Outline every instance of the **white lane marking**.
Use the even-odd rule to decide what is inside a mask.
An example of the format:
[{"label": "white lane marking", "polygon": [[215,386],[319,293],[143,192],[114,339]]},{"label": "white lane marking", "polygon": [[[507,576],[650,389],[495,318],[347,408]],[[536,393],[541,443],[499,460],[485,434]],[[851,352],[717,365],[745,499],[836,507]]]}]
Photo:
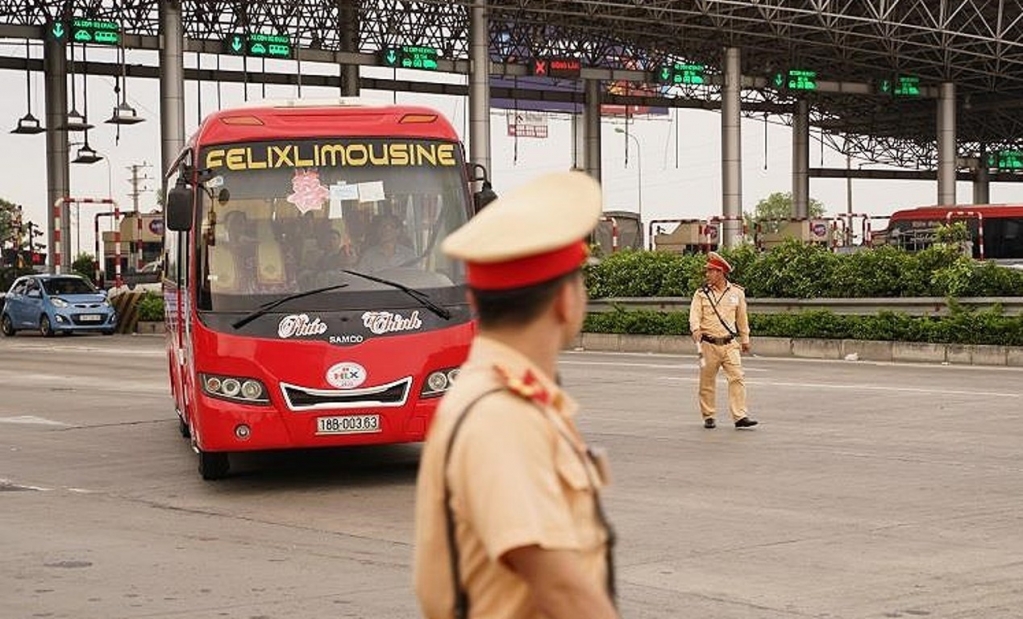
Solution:
[{"label": "white lane marking", "polygon": [[30,344],[8,344],[3,347],[10,350],[56,352],[67,353],[93,353],[106,354],[114,356],[132,355],[137,356],[166,356],[166,350],[162,347],[158,349],[136,348],[120,348],[78,345],[52,345]]},{"label": "white lane marking", "polygon": [[[597,362],[568,360],[564,360],[559,363],[565,365],[596,366],[606,366],[618,368],[668,369],[693,369],[698,367],[695,360],[686,363],[672,364],[666,364],[619,362]],[[751,368],[743,366],[744,371],[749,372],[766,372],[771,370],[763,368]]]},{"label": "white lane marking", "polygon": [[39,425],[60,426],[65,427],[69,425],[65,423],[52,420],[36,416],[28,415],[19,415],[21,416],[4,417],[0,417],[0,423]]},{"label": "white lane marking", "polygon": [[133,392],[150,393],[156,395],[163,395],[169,392],[169,383],[165,381],[141,381],[133,379],[116,379],[112,377],[70,377],[63,375],[32,373],[26,373],[0,370],[0,384],[9,383],[13,385],[23,386],[27,384],[36,384],[55,389],[69,390],[79,388],[93,391],[112,392]]},{"label": "white lane marking", "polygon": [[[827,389],[913,393],[935,395],[989,396],[994,397],[1018,398],[1023,397],[1023,393],[1014,393],[960,390],[950,390],[926,388],[883,386],[860,384],[801,383],[759,380],[751,381],[747,380],[745,384],[772,387],[784,387],[804,389]],[[656,377],[660,380],[672,381],[697,382],[698,378],[680,377]]]},{"label": "white lane marking", "polygon": [[49,491],[50,488],[28,485],[18,484],[8,479],[0,478],[0,487],[12,488],[22,490],[45,491]]}]

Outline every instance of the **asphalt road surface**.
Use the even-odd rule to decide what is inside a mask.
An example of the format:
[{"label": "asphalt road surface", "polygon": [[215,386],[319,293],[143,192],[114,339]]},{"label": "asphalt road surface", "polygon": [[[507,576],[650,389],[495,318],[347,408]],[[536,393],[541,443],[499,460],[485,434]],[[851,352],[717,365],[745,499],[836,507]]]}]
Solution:
[{"label": "asphalt road surface", "polygon": [[[735,431],[723,414],[716,430],[703,430],[695,405],[696,371],[694,357],[572,352],[563,356],[563,381],[584,405],[580,423],[590,440],[609,449],[615,479],[606,507],[619,533],[618,561],[621,612],[627,618],[1016,618],[1023,613],[1023,466],[1023,370],[754,358],[746,359],[751,406],[762,425],[755,431]],[[162,338],[140,336],[43,338],[20,334],[0,341],[0,618],[185,618],[290,619],[334,617],[409,618],[418,616],[411,588],[412,512],[418,446],[257,454],[234,460],[230,479],[204,483],[197,474],[195,456],[180,436],[168,394]]]}]

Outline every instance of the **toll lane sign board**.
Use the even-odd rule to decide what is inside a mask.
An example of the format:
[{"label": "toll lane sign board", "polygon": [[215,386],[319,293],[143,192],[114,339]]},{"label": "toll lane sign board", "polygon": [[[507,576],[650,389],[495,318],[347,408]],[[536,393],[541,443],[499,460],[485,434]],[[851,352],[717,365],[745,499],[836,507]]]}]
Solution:
[{"label": "toll lane sign board", "polygon": [[701,85],[706,84],[705,65],[700,64],[674,63],[671,65],[665,65],[660,67],[657,72],[657,81],[662,84],[673,85]]},{"label": "toll lane sign board", "polygon": [[81,44],[119,45],[121,41],[120,25],[116,22],[111,21],[84,19],[74,19],[53,22],[48,25],[47,34],[50,39],[63,43],[69,41]]},{"label": "toll lane sign board", "polygon": [[290,59],[293,55],[293,46],[289,37],[280,35],[271,35],[260,33],[248,33],[244,34],[232,34],[223,41],[223,50],[225,54],[280,59]]},{"label": "toll lane sign board", "polygon": [[582,65],[581,60],[573,58],[553,57],[548,58],[539,58],[533,59],[530,65],[531,74],[535,76],[558,78],[578,79],[581,75]]},{"label": "toll lane sign board", "polygon": [[380,60],[384,66],[395,68],[418,69],[436,71],[438,67],[439,50],[431,47],[413,46],[386,48],[380,51]]},{"label": "toll lane sign board", "polygon": [[1001,150],[996,153],[992,153],[988,154],[988,167],[997,169],[1000,171],[1012,171],[1017,172],[1023,169],[1023,151],[1015,150]]},{"label": "toll lane sign board", "polygon": [[920,77],[899,75],[892,79],[882,79],[878,81],[877,90],[882,94],[895,97],[921,97]]},{"label": "toll lane sign board", "polygon": [[807,91],[813,91],[817,90],[817,71],[798,69],[791,69],[784,73],[778,73],[773,76],[772,81],[773,86],[780,90]]}]

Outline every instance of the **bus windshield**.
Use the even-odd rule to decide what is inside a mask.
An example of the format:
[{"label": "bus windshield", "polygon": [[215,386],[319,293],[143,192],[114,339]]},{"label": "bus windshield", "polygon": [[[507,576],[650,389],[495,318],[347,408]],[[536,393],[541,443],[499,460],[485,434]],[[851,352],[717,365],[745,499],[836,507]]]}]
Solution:
[{"label": "bus windshield", "polygon": [[245,143],[207,147],[199,154],[210,178],[201,186],[197,230],[198,310],[245,312],[287,295],[349,283],[330,293],[332,302],[365,290],[398,292],[365,278],[355,278],[344,271],[363,273],[419,290],[450,289],[465,284],[462,264],[444,256],[439,247],[446,236],[463,224],[469,216],[468,195],[460,149],[456,143],[431,140],[346,138]]}]

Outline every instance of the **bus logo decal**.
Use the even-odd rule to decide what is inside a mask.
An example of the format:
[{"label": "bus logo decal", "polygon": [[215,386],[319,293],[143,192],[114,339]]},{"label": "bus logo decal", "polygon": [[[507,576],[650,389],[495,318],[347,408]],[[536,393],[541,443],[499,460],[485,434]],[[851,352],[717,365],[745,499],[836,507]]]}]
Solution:
[{"label": "bus logo decal", "polygon": [[364,342],[364,336],[357,334],[345,334],[343,335],[331,335],[329,338],[329,344],[356,344]]},{"label": "bus logo decal", "polygon": [[311,319],[307,314],[293,314],[283,317],[278,326],[278,334],[281,339],[287,339],[293,337],[310,336],[321,335],[327,331],[327,326],[318,318]]},{"label": "bus logo decal", "polygon": [[407,319],[398,313],[387,312],[383,311],[377,312],[365,312],[362,316],[364,326],[373,333],[378,335],[390,332],[396,332],[417,330],[422,327],[422,322],[419,317],[419,310],[413,312]]},{"label": "bus logo decal", "polygon": [[361,385],[367,379],[367,373],[364,367],[354,362],[344,362],[333,365],[326,371],[326,379],[329,384],[339,389],[352,389]]}]

